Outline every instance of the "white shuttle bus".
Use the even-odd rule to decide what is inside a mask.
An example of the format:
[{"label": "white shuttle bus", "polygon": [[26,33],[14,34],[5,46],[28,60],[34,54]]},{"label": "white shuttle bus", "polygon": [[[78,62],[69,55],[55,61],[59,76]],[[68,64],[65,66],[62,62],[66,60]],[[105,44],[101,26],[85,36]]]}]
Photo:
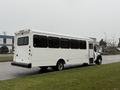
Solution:
[{"label": "white shuttle bus", "polygon": [[12,63],[10,64],[17,66],[25,67],[30,68],[35,67],[39,67],[43,69],[48,68],[46,67],[51,67],[59,71],[64,69],[64,65],[67,64],[88,64],[101,64],[102,62],[102,58],[100,54],[94,54],[95,52],[97,53],[95,49],[94,51],[94,43],[92,39],[79,38],[70,36],[57,34],[45,32],[43,32],[32,30],[28,29],[30,30],[22,30],[16,33],[15,34],[15,44],[14,59]]}]

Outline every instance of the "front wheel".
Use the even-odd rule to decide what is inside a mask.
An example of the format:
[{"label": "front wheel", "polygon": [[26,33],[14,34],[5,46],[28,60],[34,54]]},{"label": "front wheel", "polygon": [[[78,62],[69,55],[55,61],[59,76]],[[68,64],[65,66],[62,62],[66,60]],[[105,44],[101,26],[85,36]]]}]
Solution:
[{"label": "front wheel", "polygon": [[96,58],[98,59],[94,62],[98,65],[101,65],[102,63],[102,58],[98,57],[100,58]]}]

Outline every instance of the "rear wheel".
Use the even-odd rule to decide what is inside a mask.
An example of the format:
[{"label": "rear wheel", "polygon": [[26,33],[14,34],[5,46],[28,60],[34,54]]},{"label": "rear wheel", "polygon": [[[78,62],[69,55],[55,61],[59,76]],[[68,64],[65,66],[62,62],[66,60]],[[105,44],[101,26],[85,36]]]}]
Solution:
[{"label": "rear wheel", "polygon": [[45,71],[49,68],[47,67],[40,67],[41,69],[41,71]]},{"label": "rear wheel", "polygon": [[86,63],[83,63],[83,66],[88,66],[90,64]]},{"label": "rear wheel", "polygon": [[58,71],[62,71],[64,68],[64,63],[62,62],[58,62],[56,66],[56,70]]}]

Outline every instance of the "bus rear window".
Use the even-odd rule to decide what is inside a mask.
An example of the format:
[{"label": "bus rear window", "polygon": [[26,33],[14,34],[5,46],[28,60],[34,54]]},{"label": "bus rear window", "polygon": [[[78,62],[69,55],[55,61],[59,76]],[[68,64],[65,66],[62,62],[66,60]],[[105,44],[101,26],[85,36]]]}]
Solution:
[{"label": "bus rear window", "polygon": [[18,46],[28,45],[29,43],[29,37],[28,36],[26,37],[22,37],[18,38],[17,45],[18,43]]}]

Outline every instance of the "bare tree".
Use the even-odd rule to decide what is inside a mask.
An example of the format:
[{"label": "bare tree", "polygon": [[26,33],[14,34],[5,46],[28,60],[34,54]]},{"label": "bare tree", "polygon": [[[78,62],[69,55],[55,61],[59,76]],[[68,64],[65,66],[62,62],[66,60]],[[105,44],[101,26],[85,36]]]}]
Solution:
[{"label": "bare tree", "polygon": [[108,40],[107,39],[107,43],[108,47],[117,47],[117,42],[115,36],[112,36],[112,38]]},{"label": "bare tree", "polygon": [[119,40],[118,46],[120,49],[120,37]]}]

